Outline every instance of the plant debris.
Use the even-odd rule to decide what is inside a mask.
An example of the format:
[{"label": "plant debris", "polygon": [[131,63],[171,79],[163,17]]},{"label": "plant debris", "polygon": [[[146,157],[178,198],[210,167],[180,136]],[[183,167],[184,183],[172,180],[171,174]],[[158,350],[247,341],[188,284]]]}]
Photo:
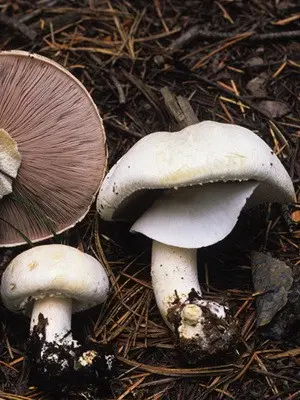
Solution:
[{"label": "plant debris", "polygon": [[258,327],[264,326],[270,323],[273,317],[287,304],[288,294],[293,282],[292,271],[285,263],[273,257],[268,253],[265,254],[253,251],[251,254],[251,259],[253,283],[256,296],[257,314],[257,319],[256,323]]},{"label": "plant debris", "polygon": [[294,342],[298,347],[300,344],[300,329],[299,331],[300,323],[300,275],[298,270],[297,272],[298,276],[294,277],[293,283],[288,293],[287,301],[285,305],[274,317],[266,327],[262,331],[264,337],[274,340],[283,341],[287,340]]},{"label": "plant debris", "polygon": [[267,96],[267,92],[266,88],[268,77],[267,73],[262,73],[252,79],[247,83],[246,87],[252,95],[258,98],[261,97],[265,97]]},{"label": "plant debris", "polygon": [[280,118],[290,112],[290,107],[287,105],[279,101],[264,100],[259,102],[259,108],[272,118]]}]

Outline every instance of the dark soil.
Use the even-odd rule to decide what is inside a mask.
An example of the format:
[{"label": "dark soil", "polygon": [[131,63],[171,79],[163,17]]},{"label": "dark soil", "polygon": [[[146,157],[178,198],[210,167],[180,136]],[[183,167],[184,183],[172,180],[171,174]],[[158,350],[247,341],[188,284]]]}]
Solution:
[{"label": "dark soil", "polygon": [[65,393],[75,389],[84,393],[93,391],[95,395],[100,391],[103,391],[103,387],[107,387],[107,383],[112,376],[114,371],[115,359],[112,346],[108,344],[101,345],[95,342],[87,340],[83,344],[73,340],[66,343],[47,343],[45,337],[45,328],[49,321],[40,313],[38,324],[34,326],[27,342],[26,355],[30,372],[29,377],[29,384],[34,385],[39,385],[48,391],[54,393]]},{"label": "dark soil", "polygon": [[[234,352],[238,344],[236,321],[232,317],[231,313],[227,307],[221,300],[217,303],[226,307],[226,318],[219,319],[209,308],[207,302],[203,303],[203,298],[193,288],[185,301],[181,302],[178,297],[169,308],[167,314],[167,318],[171,325],[175,327],[175,335],[178,350],[184,361],[189,365],[198,365],[202,362],[219,362],[221,357],[227,354]],[[179,328],[182,324],[181,311],[186,304],[196,304],[202,311],[204,317],[203,330],[203,335],[198,335],[192,338],[180,337]]]},{"label": "dark soil", "polygon": [[[300,8],[295,0],[218,0],[129,0],[125,1],[103,0],[12,0],[0,2],[1,50],[18,49],[39,53],[62,64],[87,87],[98,107],[106,128],[110,167],[140,138],[154,131],[172,130],[176,122],[166,106],[161,90],[166,87],[173,93],[188,99],[199,120],[208,119],[242,125],[254,131],[267,142],[283,163],[293,180],[299,202],[300,164],[299,148],[300,138],[300,58]],[[300,399],[300,349],[299,308],[292,304],[293,321],[288,321],[289,334],[269,337],[255,328],[256,310],[252,284],[250,256],[252,250],[267,251],[290,266],[297,276],[300,266],[299,247],[300,229],[295,206],[264,205],[243,213],[233,232],[223,242],[199,252],[199,276],[207,298],[222,297],[227,299],[237,324],[239,345],[234,354],[224,355],[216,366],[205,360],[195,368],[188,367],[177,351],[172,336],[159,315],[153,296],[150,273],[150,241],[140,236],[130,234],[128,224],[102,222],[93,209],[80,225],[55,240],[77,246],[100,258],[109,273],[112,290],[106,305],[73,317],[73,337],[83,343],[88,339],[112,345],[117,349],[117,371],[107,390],[96,394],[93,388],[87,386],[85,394],[70,388],[59,395],[41,387],[37,381],[33,387],[28,380],[29,368],[25,355],[30,323],[25,317],[11,314],[0,305],[0,399],[71,399],[88,398],[168,400],[242,399]],[[0,249],[0,259],[2,271],[8,263],[22,249]],[[296,292],[290,295],[292,301],[299,298],[299,287],[295,283]],[[285,311],[278,319],[289,318],[289,311]]]}]

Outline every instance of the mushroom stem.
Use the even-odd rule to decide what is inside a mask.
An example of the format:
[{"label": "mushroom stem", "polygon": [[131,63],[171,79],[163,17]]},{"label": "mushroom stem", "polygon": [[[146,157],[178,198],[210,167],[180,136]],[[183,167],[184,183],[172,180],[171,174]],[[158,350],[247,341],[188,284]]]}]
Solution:
[{"label": "mushroom stem", "polygon": [[46,298],[34,300],[34,303],[31,318],[30,329],[31,333],[36,325],[38,325],[41,317],[42,316],[45,322],[44,326],[45,332],[45,341],[48,342],[70,343],[72,340],[71,326],[72,304],[72,299],[59,297],[46,297]]},{"label": "mushroom stem", "polygon": [[21,163],[21,158],[16,141],[2,128],[0,128],[0,199],[6,195],[12,192],[12,186],[13,180],[16,176]]},{"label": "mushroom stem", "polygon": [[235,325],[225,306],[213,301],[203,299],[197,273],[197,250],[177,247],[167,245],[153,240],[152,249],[152,263],[151,270],[154,293],[159,310],[166,323],[178,337],[179,346],[183,349],[186,356],[189,357],[188,351],[192,349],[194,360],[196,361],[209,355],[217,353],[228,348],[232,342],[235,335]]},{"label": "mushroom stem", "polygon": [[197,249],[192,249],[182,248],[166,245],[157,241],[153,240],[152,247],[152,262],[151,271],[154,293],[159,310],[167,325],[174,331],[174,327],[168,317],[168,310],[178,303],[182,304],[187,300],[192,289],[201,297],[202,294],[198,279],[197,268]]}]

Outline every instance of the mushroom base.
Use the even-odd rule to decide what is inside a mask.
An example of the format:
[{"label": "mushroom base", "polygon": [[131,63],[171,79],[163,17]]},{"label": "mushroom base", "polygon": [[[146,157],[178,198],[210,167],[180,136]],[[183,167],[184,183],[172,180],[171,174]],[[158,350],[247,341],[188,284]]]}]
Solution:
[{"label": "mushroom base", "polygon": [[80,344],[74,340],[69,340],[65,342],[47,342],[45,339],[45,328],[47,321],[40,313],[39,319],[39,323],[33,327],[27,345],[27,357],[30,364],[30,384],[39,386],[49,390],[63,390],[63,388],[70,388],[75,386],[84,393],[87,391],[93,393],[99,385],[105,384],[113,375],[115,359],[111,346],[107,345],[102,345],[90,341],[84,344]]},{"label": "mushroom base", "polygon": [[[236,345],[237,333],[237,327],[235,322],[226,307],[212,301],[204,300],[196,291],[192,290],[189,294],[188,299],[184,302],[181,301],[168,308],[167,315],[167,319],[170,325],[174,327],[174,333],[176,337],[178,349],[188,364],[197,364],[201,359],[218,357]],[[197,312],[199,316],[197,322],[188,320],[184,312],[184,308],[191,305],[196,306]],[[218,315],[216,309],[221,308],[225,311],[225,315]]]}]

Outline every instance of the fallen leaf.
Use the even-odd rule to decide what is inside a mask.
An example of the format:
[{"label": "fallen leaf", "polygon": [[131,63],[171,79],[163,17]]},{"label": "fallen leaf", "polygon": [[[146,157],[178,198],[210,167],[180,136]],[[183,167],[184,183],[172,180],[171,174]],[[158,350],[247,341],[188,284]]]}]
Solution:
[{"label": "fallen leaf", "polygon": [[255,292],[261,292],[262,294],[256,297],[257,313],[257,326],[260,327],[269,324],[272,319],[287,303],[289,289],[291,288],[293,282],[292,271],[285,263],[273,257],[268,253],[252,252],[251,255],[252,275]]},{"label": "fallen leaf", "polygon": [[293,277],[294,281],[288,293],[288,298],[287,303],[274,317],[271,322],[262,329],[262,333],[264,337],[269,339],[276,340],[285,340],[294,341],[298,342],[300,338],[299,335],[299,329],[296,328],[300,323],[300,272],[298,268],[295,268]]},{"label": "fallen leaf", "polygon": [[245,64],[246,67],[253,67],[260,66],[264,64],[264,60],[260,57],[256,57],[258,56],[254,57],[253,57],[247,60]]},{"label": "fallen leaf", "polygon": [[294,9],[296,7],[296,3],[292,1],[288,0],[283,0],[275,3],[276,8],[279,10],[284,11],[282,10]]},{"label": "fallen leaf", "polygon": [[298,210],[294,211],[291,215],[291,219],[294,221],[292,222],[299,223],[300,223],[300,210]]},{"label": "fallen leaf", "polygon": [[266,86],[268,75],[267,73],[262,73],[256,77],[252,79],[248,82],[246,87],[252,95],[253,95],[257,97],[264,97],[267,95]]},{"label": "fallen leaf", "polygon": [[259,102],[259,106],[260,110],[267,114],[272,118],[279,118],[289,113],[290,112],[290,108],[287,104],[277,101],[267,100],[263,100]]}]

